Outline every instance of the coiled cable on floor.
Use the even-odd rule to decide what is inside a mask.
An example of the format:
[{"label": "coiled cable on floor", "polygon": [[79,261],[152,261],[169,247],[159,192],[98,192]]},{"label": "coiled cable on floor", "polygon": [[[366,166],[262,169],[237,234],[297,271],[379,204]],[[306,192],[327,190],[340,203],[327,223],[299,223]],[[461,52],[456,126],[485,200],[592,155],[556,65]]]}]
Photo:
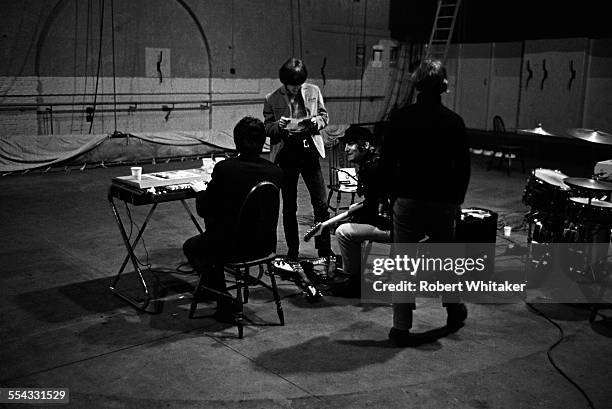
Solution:
[{"label": "coiled cable on floor", "polygon": [[547,351],[547,356],[549,361],[554,368],[569,382],[579,391],[586,400],[590,408],[595,409],[594,404],[584,390],[574,381],[559,368],[555,362],[552,357],[552,350],[558,345],[565,339],[565,334],[561,326],[554,321],[541,311],[537,308],[531,303],[526,302],[527,306],[552,324],[559,330],[559,337],[556,342],[549,347]]}]

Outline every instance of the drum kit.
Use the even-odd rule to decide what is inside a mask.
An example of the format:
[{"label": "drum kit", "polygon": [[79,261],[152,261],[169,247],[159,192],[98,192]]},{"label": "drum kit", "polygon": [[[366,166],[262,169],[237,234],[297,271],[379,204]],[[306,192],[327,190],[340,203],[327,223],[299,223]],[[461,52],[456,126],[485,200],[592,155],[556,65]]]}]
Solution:
[{"label": "drum kit", "polygon": [[[610,260],[609,249],[612,226],[612,185],[608,175],[595,175],[591,178],[571,177],[558,170],[539,168],[533,170],[527,180],[523,196],[523,202],[532,208],[525,218],[528,225],[528,243],[580,243],[575,247],[581,249],[583,265],[572,265],[567,268],[583,276],[591,275],[594,281],[595,272],[606,273],[606,266],[601,262]],[[593,143],[612,145],[612,134],[584,128],[573,128],[566,131],[570,136]],[[540,126],[523,132],[546,135],[551,134]]]},{"label": "drum kit", "polygon": [[[533,244],[568,243],[564,251],[575,255],[571,259],[564,255],[565,259],[573,261],[563,266],[580,282],[598,280],[607,273],[607,266],[603,262],[608,260],[612,225],[612,202],[608,201],[612,192],[612,183],[589,178],[570,177],[557,170],[537,168],[533,170],[524,189],[523,202],[532,208],[525,217],[528,227],[527,242]],[[550,263],[550,253],[545,252],[537,256],[532,254],[532,262],[536,265]]]}]

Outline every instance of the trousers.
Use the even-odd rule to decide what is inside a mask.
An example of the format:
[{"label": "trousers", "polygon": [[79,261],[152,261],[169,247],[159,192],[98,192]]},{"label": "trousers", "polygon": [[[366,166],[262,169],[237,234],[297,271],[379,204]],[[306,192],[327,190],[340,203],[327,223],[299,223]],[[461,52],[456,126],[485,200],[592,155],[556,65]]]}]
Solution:
[{"label": "trousers", "polygon": [[[393,231],[394,243],[414,243],[428,235],[428,242],[437,243],[452,243],[455,239],[456,223],[460,214],[460,207],[455,204],[451,204],[404,198],[397,198],[393,205]],[[412,327],[413,317],[413,310],[417,307],[414,302],[393,303],[393,326],[398,329],[407,330]],[[456,297],[450,297],[442,300],[445,307],[460,301]]]},{"label": "trousers", "polygon": [[[330,217],[326,200],[326,188],[319,161],[319,156],[313,144],[309,147],[286,145],[280,153],[277,162],[284,173],[281,189],[282,201],[282,211],[284,231],[289,254],[298,257],[300,241],[297,218],[297,197],[298,179],[301,174],[310,196],[311,203],[313,210],[315,223],[325,221]],[[318,251],[318,256],[328,256],[331,252],[330,234],[329,229],[325,227],[319,236],[315,237],[315,247]]]},{"label": "trousers", "polygon": [[344,223],[337,228],[335,234],[341,254],[343,263],[343,269],[345,273],[349,274],[350,280],[355,280],[359,281],[362,273],[362,257],[361,246],[364,241],[369,240],[379,242],[390,242],[390,231],[384,231],[373,225],[360,223]]},{"label": "trousers", "polygon": [[223,267],[223,259],[219,255],[221,251],[215,244],[216,240],[212,239],[206,231],[205,232],[190,238],[183,243],[183,251],[189,262],[196,272],[202,277],[202,281],[205,286],[222,292],[226,291],[225,277]]}]

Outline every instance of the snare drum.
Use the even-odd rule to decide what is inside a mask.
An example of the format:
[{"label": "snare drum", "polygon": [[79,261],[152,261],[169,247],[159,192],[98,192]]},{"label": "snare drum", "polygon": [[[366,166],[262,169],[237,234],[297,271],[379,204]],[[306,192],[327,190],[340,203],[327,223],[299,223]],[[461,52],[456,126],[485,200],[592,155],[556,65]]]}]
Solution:
[{"label": "snare drum", "polygon": [[612,226],[612,203],[594,199],[589,200],[588,198],[576,197],[570,197],[568,204],[568,215],[571,220],[577,223],[599,224]]},{"label": "snare drum", "polygon": [[542,209],[548,212],[563,211],[569,196],[570,188],[562,181],[569,176],[557,170],[538,168],[533,170],[527,181],[523,196],[523,202],[535,209]]}]

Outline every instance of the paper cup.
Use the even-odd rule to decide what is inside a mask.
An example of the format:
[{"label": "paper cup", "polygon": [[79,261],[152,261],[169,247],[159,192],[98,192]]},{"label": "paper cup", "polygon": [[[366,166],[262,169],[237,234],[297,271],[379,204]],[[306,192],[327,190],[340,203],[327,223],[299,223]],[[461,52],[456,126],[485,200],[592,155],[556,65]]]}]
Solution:
[{"label": "paper cup", "polygon": [[131,171],[132,175],[135,179],[139,181],[141,180],[142,172],[142,167],[131,167]]},{"label": "paper cup", "polygon": [[511,226],[504,226],[504,236],[511,236],[511,232],[512,228]]}]

